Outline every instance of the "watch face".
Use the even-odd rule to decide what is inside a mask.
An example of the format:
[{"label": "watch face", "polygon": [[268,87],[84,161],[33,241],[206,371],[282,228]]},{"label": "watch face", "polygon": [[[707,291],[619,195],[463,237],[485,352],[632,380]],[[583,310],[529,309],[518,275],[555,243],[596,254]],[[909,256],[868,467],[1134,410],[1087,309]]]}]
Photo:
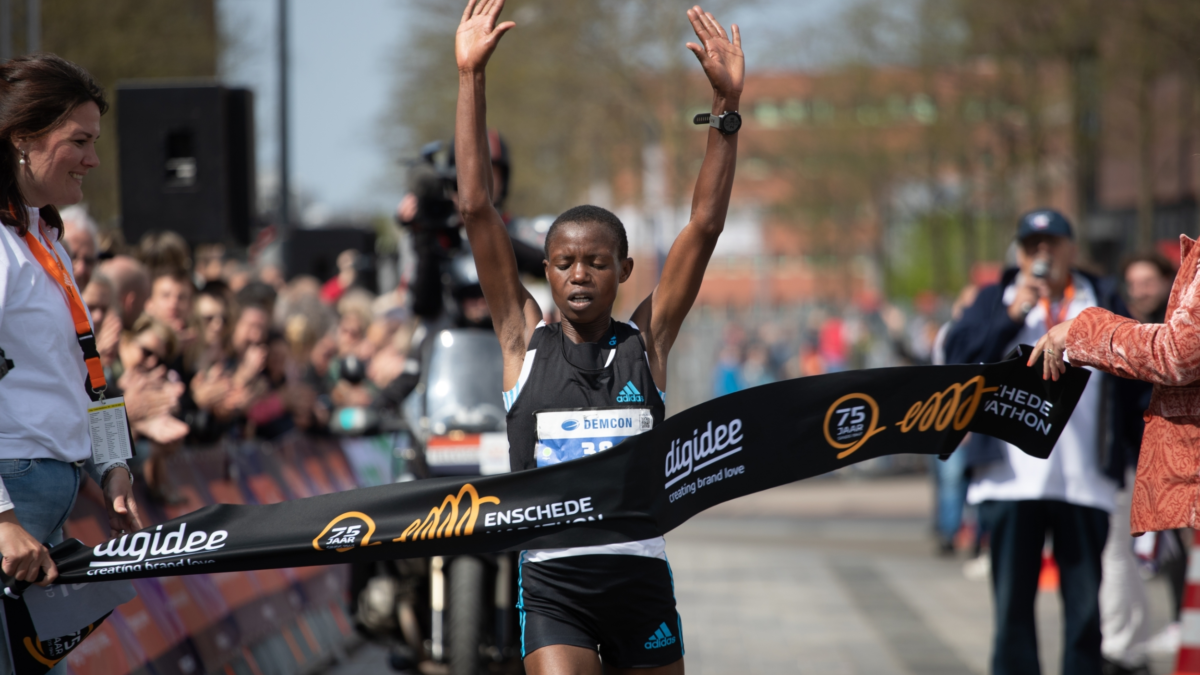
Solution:
[{"label": "watch face", "polygon": [[722,131],[727,134],[731,134],[736,132],[741,128],[742,121],[739,113],[732,112],[725,115],[722,121]]}]

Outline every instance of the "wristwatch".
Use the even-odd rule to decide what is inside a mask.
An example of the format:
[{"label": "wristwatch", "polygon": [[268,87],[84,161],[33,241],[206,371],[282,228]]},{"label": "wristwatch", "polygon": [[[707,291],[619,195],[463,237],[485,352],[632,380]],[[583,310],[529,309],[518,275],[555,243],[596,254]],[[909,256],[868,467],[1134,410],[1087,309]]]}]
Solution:
[{"label": "wristwatch", "polygon": [[742,119],[740,115],[737,111],[728,111],[716,116],[706,113],[696,115],[693,120],[694,124],[698,125],[707,124],[716,129],[724,135],[729,135],[737,132],[740,128],[742,124]]}]

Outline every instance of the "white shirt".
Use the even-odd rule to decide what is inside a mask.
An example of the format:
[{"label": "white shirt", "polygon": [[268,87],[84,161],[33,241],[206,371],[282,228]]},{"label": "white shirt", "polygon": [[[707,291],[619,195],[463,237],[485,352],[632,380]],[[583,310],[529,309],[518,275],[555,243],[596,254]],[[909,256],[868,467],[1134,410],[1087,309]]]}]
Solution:
[{"label": "white shirt", "polygon": [[[967,495],[967,503],[978,504],[984,501],[1053,500],[1110,511],[1114,509],[1116,484],[1102,473],[1097,461],[1100,439],[1100,377],[1094,374],[1090,379],[1069,421],[1048,459],[1031,457],[1012,444],[1003,444],[1007,459],[980,468],[971,481]],[[1047,332],[1046,313],[1040,302],[1027,314],[1025,323],[1008,349],[1020,343],[1032,345]],[[1073,276],[1075,294],[1068,307],[1067,318],[1073,318],[1087,308],[1097,306],[1095,291],[1087,279],[1077,274]],[[1003,302],[1007,306],[1012,303],[1016,294],[1015,282],[1004,290]],[[1050,308],[1056,317],[1060,310],[1057,304]]]},{"label": "white shirt", "polygon": [[[87,410],[90,400],[85,390],[86,368],[65,293],[34,257],[26,241],[10,226],[0,224],[0,348],[15,365],[0,382],[0,459],[30,459],[47,458],[70,463],[91,458],[91,446]],[[38,209],[30,209],[30,232],[37,234],[45,246],[53,248],[74,280],[70,258],[62,245],[54,240],[54,231],[40,228]],[[0,512],[13,508],[6,492],[0,483]]]}]

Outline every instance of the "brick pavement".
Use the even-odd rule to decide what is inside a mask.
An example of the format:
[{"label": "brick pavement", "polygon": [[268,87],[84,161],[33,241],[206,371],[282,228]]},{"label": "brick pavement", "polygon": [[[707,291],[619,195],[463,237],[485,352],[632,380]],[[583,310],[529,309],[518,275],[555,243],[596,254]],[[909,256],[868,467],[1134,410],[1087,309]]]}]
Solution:
[{"label": "brick pavement", "polygon": [[[934,557],[929,533],[932,492],[925,477],[851,481],[828,479],[795,483],[716,507],[668,535],[668,554],[672,561],[688,650],[688,673],[819,673],[932,675],[987,672],[992,630],[990,585],[985,581],[967,581],[962,574],[962,560]],[[1061,615],[1058,594],[1040,593],[1036,604],[1044,675],[1058,674],[1061,645]],[[1149,583],[1153,631],[1167,622],[1167,588],[1160,579]],[[1171,673],[1171,662],[1153,662],[1154,673]]]}]

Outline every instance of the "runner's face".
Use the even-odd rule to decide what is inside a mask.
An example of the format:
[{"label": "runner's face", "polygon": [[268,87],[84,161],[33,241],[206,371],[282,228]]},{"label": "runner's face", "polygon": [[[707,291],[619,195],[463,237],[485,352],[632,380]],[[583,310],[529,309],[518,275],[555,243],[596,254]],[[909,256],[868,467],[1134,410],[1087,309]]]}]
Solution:
[{"label": "runner's face", "polygon": [[603,226],[593,223],[564,223],[557,229],[549,247],[549,257],[544,265],[554,301],[565,319],[576,324],[587,324],[610,316],[619,285],[628,278],[632,270],[632,259],[617,260],[617,242]]}]

